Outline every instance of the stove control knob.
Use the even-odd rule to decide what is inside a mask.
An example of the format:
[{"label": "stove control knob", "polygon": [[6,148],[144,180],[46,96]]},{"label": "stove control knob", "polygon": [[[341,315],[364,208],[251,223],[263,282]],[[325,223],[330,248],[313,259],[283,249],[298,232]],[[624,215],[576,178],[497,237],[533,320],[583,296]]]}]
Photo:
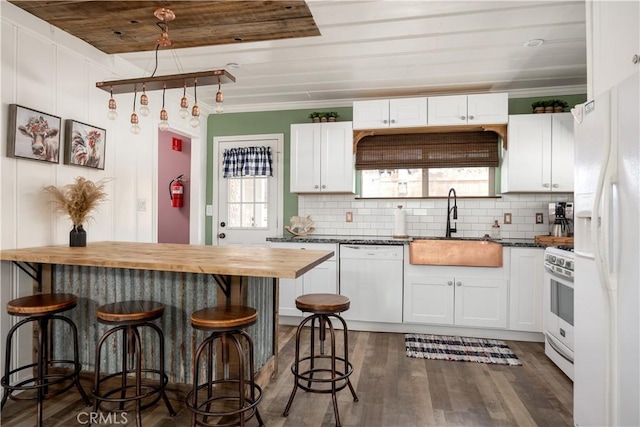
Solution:
[{"label": "stove control knob", "polygon": [[549,256],[549,260],[552,264],[556,264],[556,256],[552,255]]},{"label": "stove control knob", "polygon": [[562,258],[559,258],[557,264],[560,266],[564,266],[565,262],[566,261]]},{"label": "stove control knob", "polygon": [[573,262],[568,260],[567,260],[565,264],[565,268],[569,270],[573,270],[574,269],[573,264]]}]

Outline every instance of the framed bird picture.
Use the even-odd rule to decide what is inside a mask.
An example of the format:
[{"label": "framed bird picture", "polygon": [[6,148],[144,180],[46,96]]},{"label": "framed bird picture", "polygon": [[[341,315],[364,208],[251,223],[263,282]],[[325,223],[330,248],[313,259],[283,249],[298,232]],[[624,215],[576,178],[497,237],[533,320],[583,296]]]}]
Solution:
[{"label": "framed bird picture", "polygon": [[106,140],[106,130],[95,126],[73,120],[65,120],[65,141],[64,164],[88,167],[104,170]]}]

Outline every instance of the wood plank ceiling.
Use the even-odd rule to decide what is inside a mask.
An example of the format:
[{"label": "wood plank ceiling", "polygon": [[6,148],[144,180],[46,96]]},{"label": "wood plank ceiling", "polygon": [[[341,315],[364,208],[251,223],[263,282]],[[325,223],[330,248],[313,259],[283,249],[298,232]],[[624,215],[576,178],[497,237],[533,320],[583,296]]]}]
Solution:
[{"label": "wood plank ceiling", "polygon": [[176,16],[175,20],[168,22],[168,32],[174,49],[301,37],[320,36],[319,31],[307,6],[304,1],[94,1],[88,0],[66,1],[55,1],[9,0],[10,2],[45,21],[81,39],[108,54],[116,54],[154,50],[161,31],[157,24],[159,20],[153,12],[160,8],[169,8]]}]

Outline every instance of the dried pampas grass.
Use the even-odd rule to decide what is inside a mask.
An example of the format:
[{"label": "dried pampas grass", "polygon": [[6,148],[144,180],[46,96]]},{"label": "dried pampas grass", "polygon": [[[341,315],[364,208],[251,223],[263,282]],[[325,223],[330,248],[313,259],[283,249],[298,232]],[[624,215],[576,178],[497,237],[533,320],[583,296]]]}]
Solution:
[{"label": "dried pampas grass", "polygon": [[76,177],[74,183],[66,185],[61,188],[56,187],[52,185],[43,188],[44,192],[52,195],[52,201],[59,212],[68,215],[74,225],[79,225],[84,224],[89,217],[89,213],[95,209],[102,201],[106,200],[107,195],[104,189],[108,179],[103,179],[95,183],[83,177]]}]

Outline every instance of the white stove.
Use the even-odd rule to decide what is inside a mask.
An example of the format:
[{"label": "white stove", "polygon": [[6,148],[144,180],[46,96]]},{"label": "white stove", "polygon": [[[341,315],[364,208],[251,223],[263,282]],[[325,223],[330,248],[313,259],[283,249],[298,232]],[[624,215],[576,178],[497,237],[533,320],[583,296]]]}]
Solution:
[{"label": "white stove", "polygon": [[544,297],[545,349],[545,353],[569,378],[573,379],[574,335],[574,258],[573,247],[569,246],[559,246],[545,248],[544,267],[544,276],[545,282]]}]

